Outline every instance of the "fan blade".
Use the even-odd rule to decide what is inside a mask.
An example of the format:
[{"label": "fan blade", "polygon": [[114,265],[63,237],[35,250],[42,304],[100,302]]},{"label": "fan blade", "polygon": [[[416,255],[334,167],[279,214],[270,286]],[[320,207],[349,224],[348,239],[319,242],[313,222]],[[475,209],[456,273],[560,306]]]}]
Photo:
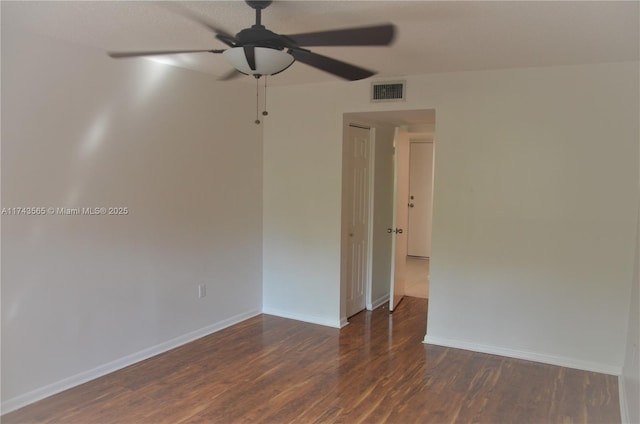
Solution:
[{"label": "fan blade", "polygon": [[224,75],[218,78],[219,81],[227,81],[245,75],[240,72],[234,69]]},{"label": "fan blade", "polygon": [[292,49],[288,52],[298,61],[348,80],[354,81],[366,78],[376,74],[375,72],[331,58],[304,50]]},{"label": "fan blade", "polygon": [[235,47],[237,40],[225,30],[213,24],[205,19],[201,16],[193,12],[187,8],[180,5],[177,3],[173,2],[171,3],[161,3],[164,8],[172,12],[180,15],[208,29],[216,34],[216,38],[231,47]]},{"label": "fan blade", "polygon": [[253,46],[245,46],[243,47],[245,56],[247,60],[248,66],[249,66],[251,70],[255,71],[256,69],[255,56],[255,47]]},{"label": "fan blade", "polygon": [[226,50],[190,50],[168,51],[153,51],[131,52],[109,52],[108,55],[113,58],[127,58],[149,56],[164,55],[168,55],[188,53],[199,53],[204,52],[217,53],[221,53]]},{"label": "fan blade", "polygon": [[299,46],[358,46],[389,45],[393,40],[395,32],[395,27],[391,24],[383,24],[374,26],[334,30],[318,32],[295,34],[285,36],[293,41]]}]

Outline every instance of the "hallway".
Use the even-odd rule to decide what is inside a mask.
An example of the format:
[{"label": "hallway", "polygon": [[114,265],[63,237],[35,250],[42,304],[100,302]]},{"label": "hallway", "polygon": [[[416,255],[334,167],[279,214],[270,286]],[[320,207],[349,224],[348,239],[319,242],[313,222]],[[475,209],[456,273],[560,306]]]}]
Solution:
[{"label": "hallway", "polygon": [[428,298],[429,291],[430,259],[417,257],[407,256],[406,271],[405,296],[421,298]]}]

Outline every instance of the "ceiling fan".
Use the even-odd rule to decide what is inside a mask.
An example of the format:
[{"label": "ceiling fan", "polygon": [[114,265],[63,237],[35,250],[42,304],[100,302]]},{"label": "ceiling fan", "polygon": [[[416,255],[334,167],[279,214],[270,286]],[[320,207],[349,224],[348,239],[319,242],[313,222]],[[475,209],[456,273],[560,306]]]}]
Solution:
[{"label": "ceiling fan", "polygon": [[257,78],[282,72],[297,61],[350,81],[360,80],[375,75],[375,72],[358,66],[312,52],[304,47],[321,46],[388,46],[394,38],[395,28],[392,24],[388,24],[287,35],[282,35],[268,30],[261,22],[261,11],[273,2],[269,0],[246,0],[247,4],[255,10],[256,22],[251,27],[243,29],[234,36],[193,15],[189,16],[215,33],[215,37],[230,48],[225,49],[162,51],[110,52],[109,56],[113,58],[126,58],[147,56],[205,52],[223,55],[235,69],[221,79],[229,79],[241,74],[252,75]]}]

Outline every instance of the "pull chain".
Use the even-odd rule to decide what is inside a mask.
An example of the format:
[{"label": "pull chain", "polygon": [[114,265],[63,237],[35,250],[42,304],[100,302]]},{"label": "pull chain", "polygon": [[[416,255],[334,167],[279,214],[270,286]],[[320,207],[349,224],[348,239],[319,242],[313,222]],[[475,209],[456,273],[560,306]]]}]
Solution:
[{"label": "pull chain", "polygon": [[256,120],[253,122],[256,124],[260,124],[260,120],[258,119],[259,99],[259,76],[256,75]]},{"label": "pull chain", "polygon": [[268,115],[267,108],[267,76],[265,75],[264,94],[264,109],[262,113],[263,116],[267,116]]}]

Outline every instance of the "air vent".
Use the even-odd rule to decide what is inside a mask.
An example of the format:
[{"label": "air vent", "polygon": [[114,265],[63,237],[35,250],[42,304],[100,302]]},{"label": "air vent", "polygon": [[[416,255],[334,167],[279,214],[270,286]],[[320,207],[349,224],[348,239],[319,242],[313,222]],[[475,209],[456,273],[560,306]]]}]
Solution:
[{"label": "air vent", "polygon": [[395,82],[372,83],[371,94],[371,102],[397,101],[405,101],[405,95],[406,81],[393,81]]}]

